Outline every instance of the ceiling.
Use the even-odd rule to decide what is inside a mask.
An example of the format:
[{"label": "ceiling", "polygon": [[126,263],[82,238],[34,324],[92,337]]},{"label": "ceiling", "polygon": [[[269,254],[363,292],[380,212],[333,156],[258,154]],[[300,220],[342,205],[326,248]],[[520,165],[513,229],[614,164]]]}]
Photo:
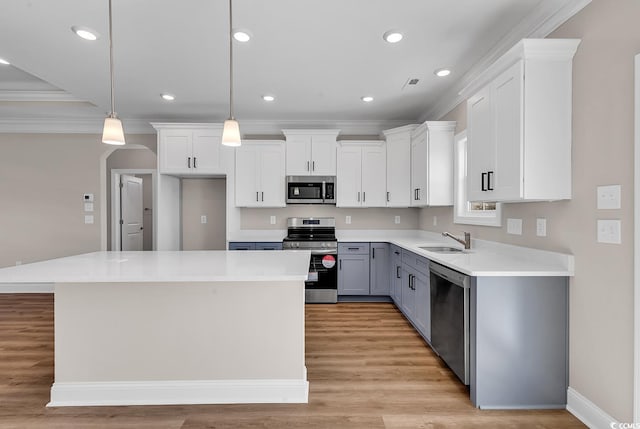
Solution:
[{"label": "ceiling", "polygon": [[[247,29],[253,37],[248,43],[234,42],[235,116],[241,121],[413,121],[431,119],[446,98],[454,96],[488,59],[495,58],[522,37],[543,37],[550,31],[589,2],[575,0],[233,0],[234,28]],[[229,79],[228,2],[224,0],[113,0],[113,28],[116,112],[128,123],[189,121],[220,122],[228,116]],[[108,0],[4,0],[0,17],[0,41],[0,57],[12,62],[10,66],[0,65],[0,117],[5,121],[42,122],[100,120],[109,111]],[[81,39],[70,30],[73,25],[93,28],[101,36],[92,42]],[[381,35],[390,28],[402,31],[405,39],[395,44],[386,43]],[[442,79],[434,75],[434,70],[443,67],[451,68],[451,75]],[[175,94],[174,102],[162,101],[160,93]],[[419,84],[409,87],[404,86],[409,78],[419,78]],[[260,96],[273,94],[277,100],[267,104]],[[361,96],[372,95],[374,102],[363,103]]]}]

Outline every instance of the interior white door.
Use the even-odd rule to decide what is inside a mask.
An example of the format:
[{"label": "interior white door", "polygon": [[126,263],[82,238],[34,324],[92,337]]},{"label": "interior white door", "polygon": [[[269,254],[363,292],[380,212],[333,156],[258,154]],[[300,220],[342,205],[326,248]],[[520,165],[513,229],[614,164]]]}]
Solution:
[{"label": "interior white door", "polygon": [[127,175],[121,175],[121,250],[126,251],[143,251],[143,179]]}]

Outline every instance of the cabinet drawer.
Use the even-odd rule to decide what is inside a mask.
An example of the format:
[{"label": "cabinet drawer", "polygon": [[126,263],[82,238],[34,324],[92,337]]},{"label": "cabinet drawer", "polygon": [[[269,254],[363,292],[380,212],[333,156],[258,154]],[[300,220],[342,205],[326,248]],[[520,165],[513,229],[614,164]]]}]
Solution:
[{"label": "cabinet drawer", "polygon": [[255,243],[253,242],[229,242],[229,250],[255,250]]},{"label": "cabinet drawer", "polygon": [[402,263],[407,265],[425,274],[429,274],[429,260],[412,252],[406,250],[402,250]]},{"label": "cabinet drawer", "polygon": [[281,250],[283,249],[282,242],[256,242],[255,245],[255,250]]},{"label": "cabinet drawer", "polygon": [[369,255],[369,243],[338,243],[338,254],[364,254]]}]

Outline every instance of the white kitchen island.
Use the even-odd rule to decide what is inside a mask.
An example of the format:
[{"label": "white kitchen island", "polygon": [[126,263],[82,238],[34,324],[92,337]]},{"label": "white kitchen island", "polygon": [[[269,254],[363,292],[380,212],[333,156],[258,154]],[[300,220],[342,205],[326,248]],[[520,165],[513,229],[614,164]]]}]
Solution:
[{"label": "white kitchen island", "polygon": [[98,252],[8,268],[0,270],[0,283],[55,283],[55,376],[49,406],[244,403],[306,403],[309,398],[305,364],[304,285],[308,271],[310,253],[304,251],[254,252],[199,251],[195,252]]}]

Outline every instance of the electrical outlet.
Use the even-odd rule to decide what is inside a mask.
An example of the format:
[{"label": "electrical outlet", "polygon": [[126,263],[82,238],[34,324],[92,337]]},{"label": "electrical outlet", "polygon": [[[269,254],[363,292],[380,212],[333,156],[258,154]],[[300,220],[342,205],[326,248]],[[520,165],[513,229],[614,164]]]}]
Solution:
[{"label": "electrical outlet", "polygon": [[609,185],[607,186],[597,186],[597,209],[621,209],[621,185]]},{"label": "electrical outlet", "polygon": [[201,215],[201,224],[206,224],[207,222],[207,216],[205,215]]},{"label": "electrical outlet", "polygon": [[347,215],[345,218],[345,223],[347,224],[351,224],[351,216]]},{"label": "electrical outlet", "polygon": [[401,223],[401,219],[400,216],[395,216],[394,221],[395,224],[399,224]]},{"label": "electrical outlet", "polygon": [[18,260],[20,261],[16,261],[15,264],[17,266],[22,265],[22,261]]},{"label": "electrical outlet", "polygon": [[437,226],[437,216],[433,216],[433,226]]},{"label": "electrical outlet", "polygon": [[92,215],[85,215],[84,218],[84,223],[87,224],[93,224],[94,222],[94,216]]},{"label": "electrical outlet", "polygon": [[275,225],[276,223],[276,216],[272,216],[274,215],[270,216],[270,223],[271,225]]},{"label": "electrical outlet", "polygon": [[547,234],[547,223],[546,218],[537,218],[536,221],[536,235],[541,237],[545,237]]},{"label": "electrical outlet", "polygon": [[617,244],[621,244],[621,220],[606,220],[598,219],[597,222],[597,242],[600,243]]},{"label": "electrical outlet", "polygon": [[522,235],[522,219],[507,218],[507,233],[509,234],[518,235]]}]

